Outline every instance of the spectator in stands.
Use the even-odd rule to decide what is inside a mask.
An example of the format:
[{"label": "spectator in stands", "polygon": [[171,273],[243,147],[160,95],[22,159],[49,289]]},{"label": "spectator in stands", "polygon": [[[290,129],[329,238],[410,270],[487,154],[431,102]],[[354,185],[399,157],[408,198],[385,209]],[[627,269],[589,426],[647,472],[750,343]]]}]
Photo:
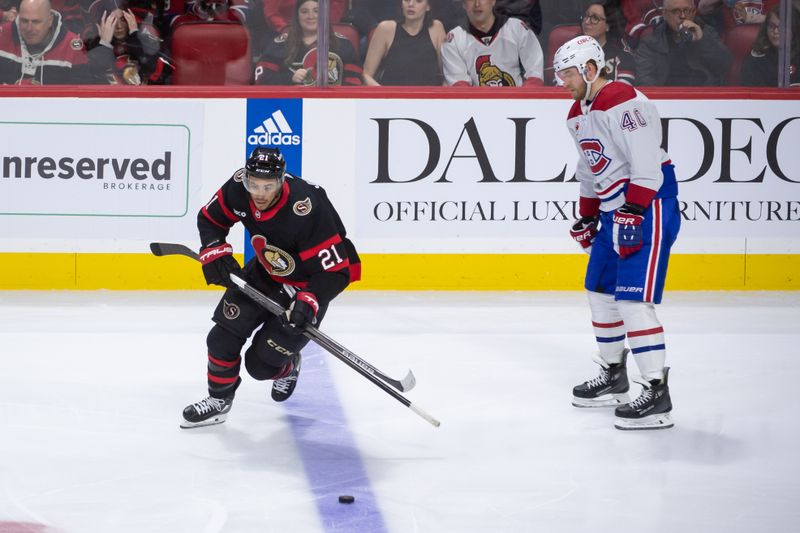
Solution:
[{"label": "spectator in stands", "polygon": [[[350,21],[358,32],[362,39],[362,51],[368,50],[367,42],[370,35],[381,21],[390,20],[398,20],[402,14],[395,0],[352,0],[353,7],[348,14]],[[457,8],[453,0],[428,0],[431,10],[431,18],[440,21],[446,30],[457,25],[463,17],[463,10]]]},{"label": "spectator in stands", "polygon": [[17,18],[12,22],[0,23],[0,84],[62,84],[105,83],[104,72],[113,65],[114,58],[111,45],[114,27],[114,20],[106,16],[101,20],[99,32],[101,45],[87,53],[81,38],[63,25],[60,13],[51,9],[50,0],[22,0]]},{"label": "spectator in stands", "polygon": [[400,0],[402,8],[402,16],[395,20],[387,20],[380,23],[375,30],[369,45],[364,66],[364,80],[367,85],[386,85],[395,86],[408,85],[429,86],[442,85],[442,73],[440,55],[442,43],[447,36],[441,21],[433,19],[429,0]]},{"label": "spectator in stands", "polygon": [[663,19],[663,4],[662,0],[652,0],[648,2],[640,0],[620,0],[618,3],[622,10],[626,22],[625,29],[626,41],[631,48],[636,47],[642,34],[648,27],[657,25]]},{"label": "spectator in stands", "polygon": [[229,0],[196,0],[189,3],[190,11],[172,19],[170,26],[174,27],[181,24],[195,22],[228,22],[244,24],[246,20],[247,9],[247,5],[240,2],[229,4]]},{"label": "spectator in stands", "polygon": [[495,8],[495,12],[506,17],[515,17],[520,19],[530,27],[537,36],[541,33],[543,23],[541,7],[538,0],[497,0]]},{"label": "spectator in stands", "polygon": [[698,0],[698,11],[704,20],[715,26],[718,31],[723,32],[737,24],[759,24],[765,21],[766,14],[771,8],[779,5],[780,0]]},{"label": "spectator in stands", "polygon": [[[172,65],[161,51],[161,41],[154,27],[139,20],[129,7],[125,0],[103,0],[107,20],[114,21],[114,26],[111,45],[115,58],[114,65],[106,71],[106,77],[109,83],[134,85],[153,84],[165,84],[173,69]],[[88,51],[92,50],[101,44],[96,24],[88,27],[82,35]]]},{"label": "spectator in stands", "polygon": [[83,29],[85,24],[83,11],[80,0],[51,0],[51,8],[61,14],[62,20],[62,24],[75,33],[80,34]]},{"label": "spectator in stands", "polygon": [[5,22],[13,22],[16,18],[18,12],[16,3],[12,0],[0,0],[0,23]]},{"label": "spectator in stands", "polygon": [[695,20],[696,11],[693,0],[664,0],[664,18],[649,35],[642,38],[636,51],[637,81],[639,85],[695,86],[711,86],[722,85],[724,76],[730,67],[733,59],[731,54],[722,42],[717,32],[710,26],[704,25],[700,19]]},{"label": "spectator in stands", "polygon": [[[547,43],[549,35],[554,26],[567,24],[572,25],[578,24],[587,4],[587,0],[539,0],[540,9],[542,13],[543,22],[541,31],[538,35],[542,43]],[[552,56],[556,50],[549,50],[548,53]]]},{"label": "spectator in stands", "polygon": [[[291,25],[293,11],[296,7],[295,0],[263,0],[264,17],[269,28],[279,34],[287,33]],[[329,0],[329,22],[335,23],[340,21],[346,9],[347,5],[346,0]]]},{"label": "spectator in stands", "polygon": [[[778,86],[778,54],[780,34],[780,28],[779,5],[769,11],[761,27],[754,43],[750,55],[745,58],[742,67],[741,84],[745,86]],[[794,9],[792,16],[791,41],[788,46],[790,53],[790,85],[800,85],[800,11]]]},{"label": "spectator in stands", "polygon": [[466,86],[537,86],[543,84],[543,54],[535,34],[521,20],[493,13],[495,0],[462,0],[462,5],[467,14],[468,21],[466,28],[458,27],[450,31],[442,48],[442,58],[444,78],[447,85]]},{"label": "spectator in stands", "polygon": [[610,0],[601,0],[590,3],[583,15],[581,25],[583,33],[596,39],[602,47],[606,61],[607,79],[611,81],[622,81],[631,85],[635,85],[635,62],[634,57],[623,36],[624,17],[618,8]]},{"label": "spectator in stands", "polygon": [[[288,33],[282,34],[269,43],[255,69],[255,84],[296,85],[307,86],[316,84],[318,0],[298,0]],[[330,29],[329,36],[328,85],[362,85],[361,69],[356,63],[356,55],[352,44],[344,37],[335,33]]]}]

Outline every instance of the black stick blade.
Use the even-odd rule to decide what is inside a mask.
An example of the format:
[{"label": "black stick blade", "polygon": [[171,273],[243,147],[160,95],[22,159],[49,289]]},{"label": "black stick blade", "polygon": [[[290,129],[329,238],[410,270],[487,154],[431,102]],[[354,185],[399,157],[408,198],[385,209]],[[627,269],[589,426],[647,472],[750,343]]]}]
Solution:
[{"label": "black stick blade", "polygon": [[199,260],[199,255],[187,246],[181,244],[169,243],[162,243],[154,242],[150,244],[150,249],[152,254],[158,257],[172,255],[181,255],[189,257],[196,260]]}]

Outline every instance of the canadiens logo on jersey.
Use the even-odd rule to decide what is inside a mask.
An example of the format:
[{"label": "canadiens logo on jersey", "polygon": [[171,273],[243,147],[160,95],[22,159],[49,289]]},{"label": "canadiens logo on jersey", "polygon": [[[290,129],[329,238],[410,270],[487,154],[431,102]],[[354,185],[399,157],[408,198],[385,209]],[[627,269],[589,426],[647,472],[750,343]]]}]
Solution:
[{"label": "canadiens logo on jersey", "polygon": [[589,167],[594,175],[598,175],[605,171],[611,162],[611,159],[605,154],[603,145],[599,139],[581,139],[579,144]]},{"label": "canadiens logo on jersey", "polygon": [[312,206],[310,198],[306,197],[305,199],[297,202],[293,205],[293,212],[299,216],[304,216],[311,212]]},{"label": "canadiens logo on jersey", "polygon": [[260,235],[252,236],[251,244],[259,261],[266,270],[272,275],[280,277],[285,277],[291,274],[295,269],[295,262],[291,255],[284,251],[274,246],[268,244],[266,238]]}]

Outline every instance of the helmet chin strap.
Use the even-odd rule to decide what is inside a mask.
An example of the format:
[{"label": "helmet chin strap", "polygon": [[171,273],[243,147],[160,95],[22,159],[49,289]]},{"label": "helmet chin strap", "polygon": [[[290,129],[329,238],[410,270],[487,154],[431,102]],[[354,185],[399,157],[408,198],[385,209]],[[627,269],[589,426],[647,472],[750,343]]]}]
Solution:
[{"label": "helmet chin strap", "polygon": [[586,72],[588,69],[584,68],[581,74],[582,79],[586,84],[586,92],[581,102],[581,108],[583,113],[585,114],[588,112],[589,100],[593,83],[596,82],[599,75],[599,69],[594,76],[590,81],[587,77]]}]

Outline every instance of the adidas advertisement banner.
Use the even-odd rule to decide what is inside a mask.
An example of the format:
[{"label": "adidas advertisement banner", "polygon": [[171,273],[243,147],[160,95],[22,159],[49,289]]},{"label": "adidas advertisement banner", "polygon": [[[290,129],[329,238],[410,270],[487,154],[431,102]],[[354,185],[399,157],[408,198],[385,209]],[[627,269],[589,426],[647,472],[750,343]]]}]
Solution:
[{"label": "adidas advertisement banner", "polygon": [[247,99],[246,138],[246,154],[250,153],[255,147],[278,147],[284,155],[287,162],[287,171],[298,175],[302,173],[302,150],[303,100],[299,99]]},{"label": "adidas advertisement banner", "polygon": [[[255,147],[278,147],[286,160],[286,171],[295,175],[302,175],[302,137],[303,115],[303,99],[247,99],[246,128],[246,148],[245,159]],[[250,239],[249,233],[245,231],[244,246],[245,261],[249,260],[254,254]]]}]

